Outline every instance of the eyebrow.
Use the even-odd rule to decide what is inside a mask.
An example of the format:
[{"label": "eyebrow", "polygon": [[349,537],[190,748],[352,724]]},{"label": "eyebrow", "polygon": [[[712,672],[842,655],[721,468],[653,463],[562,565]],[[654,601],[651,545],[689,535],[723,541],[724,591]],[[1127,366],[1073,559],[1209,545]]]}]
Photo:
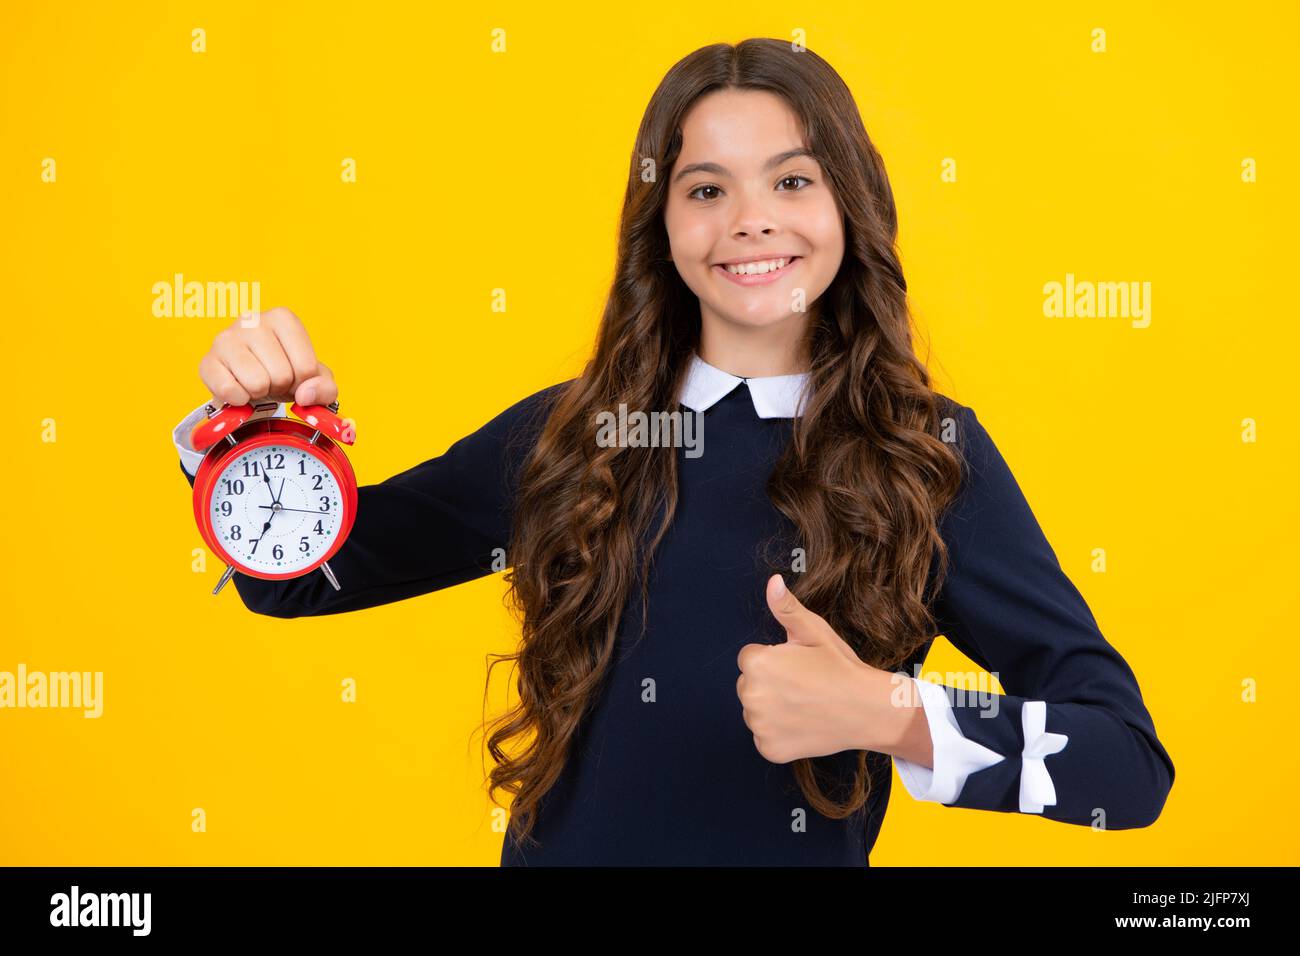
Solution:
[{"label": "eyebrow", "polygon": [[[711,162],[704,162],[687,165],[672,178],[674,183],[693,173],[702,172],[725,176],[731,176],[730,172],[719,164]],[[791,159],[801,156],[816,158],[812,151],[804,147],[799,147],[773,156],[763,165],[763,170],[768,171],[783,164]]]}]

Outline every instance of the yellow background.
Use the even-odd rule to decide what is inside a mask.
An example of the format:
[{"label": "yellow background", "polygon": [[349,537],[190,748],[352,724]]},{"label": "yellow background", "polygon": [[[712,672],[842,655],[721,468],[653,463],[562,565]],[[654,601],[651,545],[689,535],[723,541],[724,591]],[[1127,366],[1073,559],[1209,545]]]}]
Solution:
[{"label": "yellow background", "polygon": [[[1069,8],[876,4],[612,5],[570,11],[535,5],[156,3],[4,5],[0,18],[0,270],[5,302],[5,445],[0,670],[103,670],[104,717],[63,710],[0,710],[0,864],[497,864],[479,735],[486,655],[514,646],[500,576],[357,614],[285,621],[250,615],[230,585],[213,598],[220,562],[192,572],[190,550],[201,545],[169,430],[205,397],[196,363],[227,318],[154,318],[151,286],[179,272],[197,281],[260,281],[263,305],[295,309],[340,380],[342,412],[358,422],[352,463],[369,484],[435,455],[514,401],[582,369],[611,274],[617,218],[635,130],[652,89],[675,60],[706,43],[806,31],[806,42],[846,77],[893,180],[912,302],[941,389],[975,408],[1008,460],[1067,571],[1134,672],[1178,773],[1164,816],[1150,829],[1104,833],[1030,816],[947,808],[896,792],[872,864],[1297,864],[1294,749],[1296,466],[1294,257],[1296,210],[1296,5],[1086,3]],[[1080,279],[1152,282],[1153,321],[1044,318],[1042,286],[1070,272]],[[974,669],[940,640],[926,670]],[[503,704],[506,667],[497,667],[489,707]],[[340,703],[340,681],[358,681],[358,703]],[[358,161],[358,183],[340,182],[344,157]],[[507,289],[508,311],[491,312],[491,289]],[[191,52],[192,28],[207,30],[207,53]],[[1241,182],[1243,158],[1258,161],[1258,182]],[[957,161],[958,182],[940,182],[944,157]],[[507,30],[507,52],[489,51],[495,27]],[[57,182],[40,181],[43,158],[57,160]],[[1108,571],[1091,570],[1091,549],[1106,549]],[[207,832],[191,832],[194,807],[207,811]],[[1258,442],[1241,441],[1244,418],[1257,421]],[[1106,52],[1092,52],[1092,29],[1106,30]],[[45,418],[56,420],[57,442],[40,439]],[[1242,702],[1245,680],[1258,684],[1258,702]]]}]

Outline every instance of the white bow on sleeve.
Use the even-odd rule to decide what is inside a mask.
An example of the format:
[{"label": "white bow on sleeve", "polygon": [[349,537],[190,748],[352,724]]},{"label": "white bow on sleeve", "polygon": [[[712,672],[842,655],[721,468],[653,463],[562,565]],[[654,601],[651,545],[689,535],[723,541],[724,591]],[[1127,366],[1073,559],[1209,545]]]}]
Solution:
[{"label": "white bow on sleeve", "polygon": [[1045,732],[1046,706],[1045,701],[1025,701],[1022,706],[1022,724],[1024,739],[1019,799],[1021,813],[1041,813],[1046,805],[1055,805],[1057,801],[1055,788],[1044,762],[1044,757],[1061,751],[1068,742],[1068,735]]}]

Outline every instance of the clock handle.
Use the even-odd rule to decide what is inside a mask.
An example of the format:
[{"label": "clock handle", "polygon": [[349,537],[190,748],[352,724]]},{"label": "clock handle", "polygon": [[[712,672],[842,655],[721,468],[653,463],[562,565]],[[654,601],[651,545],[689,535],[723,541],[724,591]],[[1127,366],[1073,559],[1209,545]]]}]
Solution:
[{"label": "clock handle", "polygon": [[[264,400],[256,403],[235,406],[223,403],[221,408],[209,402],[205,407],[208,416],[196,425],[190,434],[191,446],[198,452],[203,452],[223,438],[235,445],[233,433],[255,414],[265,410],[278,408],[279,402]],[[327,406],[315,405],[302,406],[295,402],[290,404],[290,410],[298,417],[334,441],[351,445],[355,440],[355,428],[349,426],[336,415],[340,403],[336,400]]]}]

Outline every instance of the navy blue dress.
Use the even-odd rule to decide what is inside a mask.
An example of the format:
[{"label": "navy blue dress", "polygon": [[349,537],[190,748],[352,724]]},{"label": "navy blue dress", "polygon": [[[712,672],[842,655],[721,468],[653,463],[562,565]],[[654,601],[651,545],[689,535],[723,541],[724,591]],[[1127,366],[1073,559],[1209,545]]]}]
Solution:
[{"label": "navy blue dress", "polygon": [[[765,483],[790,432],[791,418],[759,418],[744,382],[705,411],[705,454],[691,458],[679,447],[679,509],[651,567],[646,633],[642,636],[639,588],[634,587],[623,615],[612,668],[557,784],[543,798],[532,835],[541,846],[504,841],[501,865],[866,865],[885,813],[891,779],[889,755],[869,753],[874,785],[868,806],[848,819],[830,820],[809,807],[788,766],[770,763],[757,751],[736,694],[737,656],[744,644],[785,639],[765,604],[768,569],[756,555],[760,542],[781,531],[783,519],[764,494]],[[951,701],[961,734],[1008,758],[970,774],[950,806],[1018,813],[1024,739],[1020,708],[1028,701],[1046,701],[1046,732],[1068,735],[1068,746],[1041,759],[1055,785],[1057,803],[1042,808],[1041,816],[1067,823],[1092,826],[1100,808],[1109,830],[1146,826],[1158,817],[1172,784],[1175,767],[1158,738],[1131,669],[1101,634],[1083,598],[1064,573],[1009,469],[972,410],[939,396],[957,423],[970,475],[940,525],[951,554],[949,570],[934,609],[942,633],[982,668],[997,673],[1005,691],[994,714],[974,699]],[[336,592],[319,572],[282,582],[233,575],[241,600],[255,613],[284,618],[349,612],[420,595],[492,573],[493,550],[508,546],[514,482],[562,382],[521,400],[438,456],[379,483],[360,487],[355,526],[331,564],[343,589]],[[832,778],[850,784],[855,751],[819,759]],[[931,638],[900,669],[909,673],[926,658]]]}]

